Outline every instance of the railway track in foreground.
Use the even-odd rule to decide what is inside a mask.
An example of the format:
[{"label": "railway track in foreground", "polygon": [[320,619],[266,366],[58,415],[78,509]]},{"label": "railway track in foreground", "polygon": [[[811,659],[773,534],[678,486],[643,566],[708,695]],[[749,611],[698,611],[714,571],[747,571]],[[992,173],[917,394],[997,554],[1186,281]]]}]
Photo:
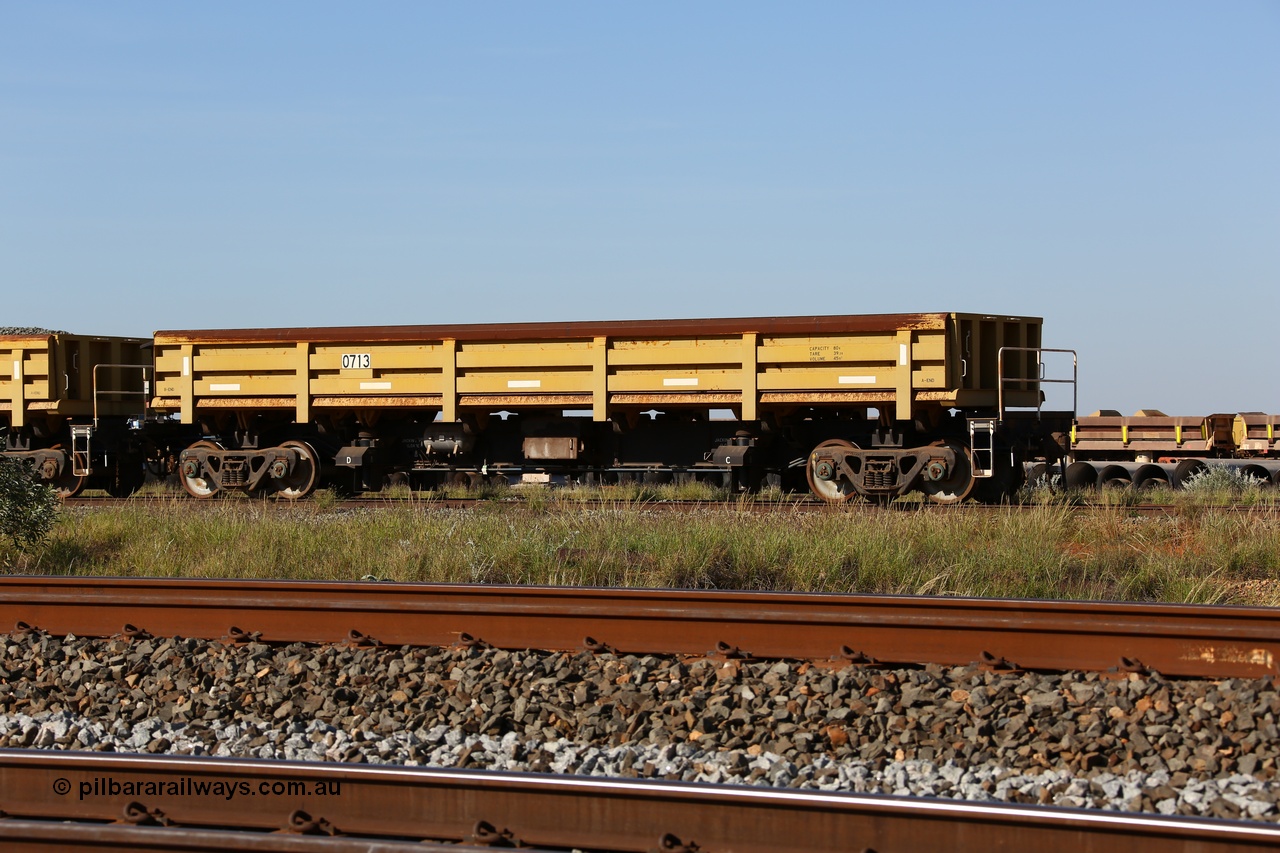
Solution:
[{"label": "railway track in foreground", "polygon": [[397,646],[433,646],[711,656],[729,659],[789,659],[845,664],[965,665],[975,663],[1006,670],[1158,672],[1167,676],[1214,678],[1275,676],[1280,658],[1280,619],[1268,608],[865,595],[429,584],[11,576],[0,578],[0,625],[82,637],[162,637]]},{"label": "railway track in foreground", "polygon": [[[1126,706],[1116,725],[1132,739],[1146,707],[1170,706],[1163,718],[1192,740],[1189,724],[1207,698],[1265,730],[1280,637],[1275,613],[1261,608],[1148,606],[873,596],[262,581],[0,578],[0,625],[12,624],[0,693],[9,714],[22,707],[45,716],[4,724],[4,743],[72,749],[199,749],[202,758],[0,750],[0,836],[11,849],[62,849],[66,844],[124,849],[297,849],[298,833],[318,850],[394,850],[405,844],[520,843],[535,849],[686,850],[870,849],[882,853],[919,849],[1172,850],[1262,849],[1280,845],[1275,825],[1099,811],[1135,807],[1128,797],[1093,800],[1088,772],[1126,759],[1124,742],[1061,756],[1086,811],[975,804],[971,794],[934,786],[918,798],[855,794],[855,790],[892,792],[893,786],[844,784],[840,790],[787,790],[786,775],[766,775],[757,786],[696,784],[656,767],[669,755],[692,766],[745,762],[792,739],[776,720],[801,695],[856,716],[815,716],[813,749],[773,767],[878,766],[877,749],[914,749],[933,724],[947,727],[936,747],[978,762],[1000,743],[999,762],[1038,735],[1005,740],[1020,716],[1034,728],[1051,725],[1062,695],[1079,695],[1068,714],[1096,717]],[[631,781],[576,775],[496,774],[466,767],[500,766],[505,748],[482,733],[523,733],[511,748],[546,755],[558,725],[555,715],[577,714],[565,744],[611,714],[617,726],[598,735],[626,751]],[[230,740],[210,739],[209,712],[223,714],[248,746],[284,743],[265,720],[282,724],[331,696],[340,704],[291,736],[327,762],[211,760],[205,756]],[[351,749],[417,726],[417,752],[378,760],[455,767],[449,770],[333,763],[373,760]],[[531,694],[532,716],[482,720],[467,710],[502,684],[490,704]],[[1141,791],[1166,803],[1191,802],[1167,773]],[[1019,770],[1046,802],[1055,783],[1032,765]],[[921,714],[919,734],[907,736],[881,720],[908,720],[909,705]],[[1264,772],[1275,751],[1255,738],[1247,760]],[[233,795],[196,795],[195,780],[237,784]],[[686,712],[637,703],[631,681]],[[960,750],[966,731],[982,722],[983,751]],[[734,715],[713,722],[714,694],[738,704]],[[1193,688],[1165,676],[1236,680]],[[647,715],[657,722],[646,746],[635,723]],[[410,670],[437,674],[412,686],[403,676]],[[969,707],[985,691],[994,716]],[[1092,670],[1090,675],[1033,675],[1031,671]],[[546,769],[586,775],[586,762]],[[694,744],[697,729],[701,753],[681,753],[676,743]],[[765,695],[761,712],[749,711],[748,695]],[[937,706],[922,707],[923,689],[937,692]],[[325,644],[310,661],[300,643]],[[273,698],[267,685],[298,685]],[[479,732],[451,741],[445,729]],[[76,730],[98,733],[78,746]],[[114,723],[96,714],[114,706]],[[539,654],[499,649],[554,649]]]},{"label": "railway track in foreground", "polygon": [[1044,853],[1128,850],[1132,853],[1205,852],[1270,849],[1280,844],[1280,828],[1268,825],[1009,806],[986,806],[940,801],[736,787],[412,768],[360,767],[243,760],[35,753],[0,750],[0,837],[10,851],[62,849],[77,846],[185,850],[434,850],[437,844],[528,847],[536,850],[663,851],[670,853],[760,853],[783,850],[827,851],[1034,850]]},{"label": "railway track in foreground", "polygon": [[[1280,843],[1274,821],[1274,684],[1280,629],[1272,611],[1257,608],[1189,607],[897,597],[425,585],[8,577],[0,580],[0,624],[11,623],[0,681],[0,745],[46,747],[35,751],[0,750],[0,838],[15,851],[98,845],[129,849],[296,850],[299,837],[337,851],[406,849],[404,844],[519,843],[535,849],[704,851],[990,849],[1193,851],[1261,848]],[[1152,721],[1196,747],[1129,786],[1124,777],[1161,753]],[[927,758],[967,768],[944,784]],[[115,755],[100,749],[139,753],[192,752],[200,758]],[[903,772],[925,778],[925,788],[886,781]],[[553,770],[563,775],[482,772],[474,768]],[[1238,795],[1226,775],[1251,774]],[[286,760],[209,759],[210,753]],[[1197,749],[1200,728],[1216,738]],[[1076,809],[1023,807],[1038,801]]]}]

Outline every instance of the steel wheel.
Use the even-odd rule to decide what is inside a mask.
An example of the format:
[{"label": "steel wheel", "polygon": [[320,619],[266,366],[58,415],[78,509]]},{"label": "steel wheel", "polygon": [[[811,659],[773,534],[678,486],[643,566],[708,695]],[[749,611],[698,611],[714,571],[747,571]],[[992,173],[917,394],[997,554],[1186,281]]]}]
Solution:
[{"label": "steel wheel", "polygon": [[949,471],[947,477],[941,480],[927,480],[922,477],[919,488],[931,501],[941,504],[954,504],[962,501],[969,496],[974,487],[975,481],[971,454],[968,448],[954,441],[938,442],[933,446],[946,447],[953,451],[957,461],[956,466]]},{"label": "steel wheel", "polygon": [[66,499],[78,495],[85,487],[87,478],[83,476],[73,476],[70,461],[61,475],[47,483],[53,488],[60,499]]},{"label": "steel wheel", "polygon": [[844,503],[855,497],[857,493],[852,484],[846,481],[819,479],[815,474],[814,467],[816,463],[816,453],[825,448],[857,449],[856,445],[848,441],[839,439],[830,439],[822,442],[814,448],[806,465],[806,476],[811,492],[819,498],[829,503],[837,504]]},{"label": "steel wheel", "polygon": [[[217,483],[202,472],[194,476],[189,476],[179,469],[180,475],[183,487],[189,494],[198,499],[206,499],[214,497],[219,491]],[[188,449],[191,450],[196,449],[219,450],[219,445],[211,441],[199,441],[192,444]]]},{"label": "steel wheel", "polygon": [[294,450],[299,457],[291,473],[281,478],[272,478],[271,481],[280,497],[290,500],[296,500],[306,497],[314,491],[319,479],[319,466],[317,453],[308,443],[292,440],[281,443],[282,448]]}]

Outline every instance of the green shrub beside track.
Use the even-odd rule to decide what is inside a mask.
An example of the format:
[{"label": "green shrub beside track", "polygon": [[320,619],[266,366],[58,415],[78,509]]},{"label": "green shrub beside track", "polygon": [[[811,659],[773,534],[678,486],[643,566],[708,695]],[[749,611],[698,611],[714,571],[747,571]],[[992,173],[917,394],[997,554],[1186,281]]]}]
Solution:
[{"label": "green shrub beside track", "polygon": [[60,502],[54,490],[37,479],[29,466],[20,461],[0,458],[0,535],[7,537],[17,551],[24,554],[34,549],[48,536],[56,521],[60,510]]}]

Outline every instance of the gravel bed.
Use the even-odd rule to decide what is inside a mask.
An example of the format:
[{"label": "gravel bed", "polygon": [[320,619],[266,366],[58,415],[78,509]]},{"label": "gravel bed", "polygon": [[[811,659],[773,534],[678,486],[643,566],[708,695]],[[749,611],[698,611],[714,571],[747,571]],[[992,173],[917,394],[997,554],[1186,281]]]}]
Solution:
[{"label": "gravel bed", "polygon": [[234,645],[189,639],[90,640],[25,633],[0,638],[0,746],[443,766],[764,785],[1280,821],[1276,773],[1280,695],[1271,679],[1177,680],[1154,675],[1110,678],[1094,673],[993,673],[975,667],[829,668],[793,661],[758,662],[444,648]]}]

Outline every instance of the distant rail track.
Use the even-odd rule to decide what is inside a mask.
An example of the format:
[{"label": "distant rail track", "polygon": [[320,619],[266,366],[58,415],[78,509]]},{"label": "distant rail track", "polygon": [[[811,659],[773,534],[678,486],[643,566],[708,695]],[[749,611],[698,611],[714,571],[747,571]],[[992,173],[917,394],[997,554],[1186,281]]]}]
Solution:
[{"label": "distant rail track", "polygon": [[611,651],[626,654],[718,655],[729,658],[790,659],[867,664],[986,664],[996,667],[1039,670],[1152,670],[1167,675],[1222,678],[1275,676],[1280,658],[1280,622],[1269,608],[978,599],[935,597],[393,583],[167,579],[0,577],[0,625],[89,637],[154,635],[286,643],[290,642],[444,646],[457,644],[512,649]]}]

